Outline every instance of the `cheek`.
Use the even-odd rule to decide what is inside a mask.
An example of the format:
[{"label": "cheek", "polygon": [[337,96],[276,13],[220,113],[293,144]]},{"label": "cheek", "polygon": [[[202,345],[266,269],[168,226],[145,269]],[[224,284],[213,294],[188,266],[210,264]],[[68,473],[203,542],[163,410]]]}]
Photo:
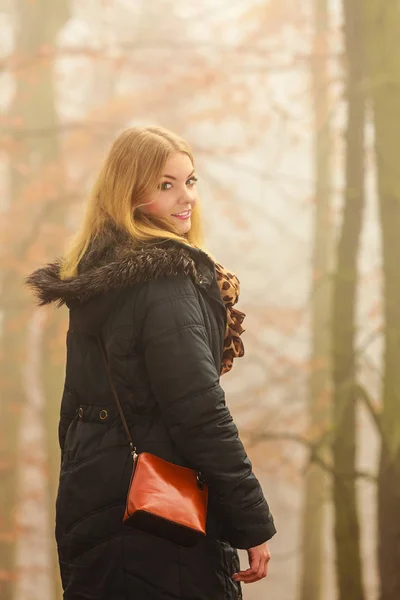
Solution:
[{"label": "cheek", "polygon": [[157,207],[157,203],[153,202],[153,203],[147,206],[146,205],[145,212],[151,215],[155,215],[158,214],[159,211]]},{"label": "cheek", "polygon": [[147,214],[157,216],[164,216],[165,211],[167,207],[166,208],[166,204],[167,204],[163,198],[157,197],[159,198],[154,198],[151,203],[146,206],[144,210]]}]

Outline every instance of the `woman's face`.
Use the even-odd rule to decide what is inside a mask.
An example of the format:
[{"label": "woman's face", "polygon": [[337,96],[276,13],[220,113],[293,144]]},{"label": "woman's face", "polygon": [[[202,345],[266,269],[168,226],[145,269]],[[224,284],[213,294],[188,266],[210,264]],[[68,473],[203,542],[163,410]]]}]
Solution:
[{"label": "woman's face", "polygon": [[175,152],[168,157],[160,182],[159,187],[147,200],[152,203],[141,208],[146,215],[167,218],[177,228],[180,234],[184,234],[188,233],[191,227],[191,212],[197,201],[196,180],[197,182],[192,162],[187,154],[179,152]]}]

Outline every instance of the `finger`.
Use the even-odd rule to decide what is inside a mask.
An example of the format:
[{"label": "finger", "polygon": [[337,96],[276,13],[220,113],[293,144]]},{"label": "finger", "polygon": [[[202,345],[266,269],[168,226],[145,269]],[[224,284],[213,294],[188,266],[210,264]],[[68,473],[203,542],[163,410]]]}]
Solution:
[{"label": "finger", "polygon": [[241,582],[244,584],[249,584],[254,583],[260,580],[257,574],[254,574],[254,575],[244,578],[243,578]]},{"label": "finger", "polygon": [[262,558],[262,556],[258,555],[251,557],[249,563],[249,568],[238,573],[243,577],[248,578],[253,576],[257,574]]},{"label": "finger", "polygon": [[253,562],[251,567],[247,570],[241,571],[234,575],[233,577],[235,581],[239,581],[245,583],[250,583],[258,580],[258,574],[261,562],[261,559],[258,559],[258,562]]},{"label": "finger", "polygon": [[263,579],[266,575],[266,565],[267,563],[265,555],[260,561],[259,570],[258,568],[257,576],[257,580],[259,580]]},{"label": "finger", "polygon": [[249,570],[237,572],[231,577],[237,581],[243,581],[248,578],[255,574],[250,570],[252,569],[247,569]]},{"label": "finger", "polygon": [[265,565],[265,577],[267,576],[268,572],[268,565],[271,558],[271,556],[269,553],[266,558]]},{"label": "finger", "polygon": [[256,563],[253,563],[252,567],[244,571],[241,571],[233,576],[236,581],[240,581],[244,583],[252,583],[261,580],[267,576],[268,564],[271,556],[269,554],[260,558],[257,570],[256,569]]},{"label": "finger", "polygon": [[246,582],[247,582],[251,580],[257,576],[257,573],[255,573],[250,569],[249,569],[245,571],[241,571],[232,576],[235,581]]},{"label": "finger", "polygon": [[243,577],[249,577],[257,573],[261,560],[262,557],[260,555],[256,556],[249,557],[249,568],[245,570],[242,570],[235,574],[236,575],[242,578]]}]

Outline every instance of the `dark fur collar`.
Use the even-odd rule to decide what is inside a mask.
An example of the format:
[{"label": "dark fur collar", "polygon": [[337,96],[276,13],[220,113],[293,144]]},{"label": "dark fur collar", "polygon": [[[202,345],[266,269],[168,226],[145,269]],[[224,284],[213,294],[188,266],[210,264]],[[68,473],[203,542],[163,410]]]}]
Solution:
[{"label": "dark fur collar", "polygon": [[107,292],[113,289],[126,287],[158,278],[162,276],[177,275],[189,275],[198,286],[210,284],[212,275],[211,260],[204,251],[194,248],[190,248],[180,242],[158,240],[153,244],[140,247],[133,247],[128,235],[109,225],[102,235],[91,244],[80,264],[77,276],[66,280],[60,280],[60,269],[61,261],[57,260],[35,271],[26,278],[26,283],[34,292],[40,305],[55,303],[59,306],[86,302],[96,295]]}]

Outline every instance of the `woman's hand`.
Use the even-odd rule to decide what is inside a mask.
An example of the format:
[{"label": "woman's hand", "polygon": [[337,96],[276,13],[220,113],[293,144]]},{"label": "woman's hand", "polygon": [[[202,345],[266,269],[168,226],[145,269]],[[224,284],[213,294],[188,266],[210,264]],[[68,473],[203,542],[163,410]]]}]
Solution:
[{"label": "woman's hand", "polygon": [[232,577],[236,582],[252,583],[260,580],[265,577],[267,574],[268,563],[271,557],[267,542],[257,546],[246,550],[248,554],[249,562],[249,569],[235,573]]}]

